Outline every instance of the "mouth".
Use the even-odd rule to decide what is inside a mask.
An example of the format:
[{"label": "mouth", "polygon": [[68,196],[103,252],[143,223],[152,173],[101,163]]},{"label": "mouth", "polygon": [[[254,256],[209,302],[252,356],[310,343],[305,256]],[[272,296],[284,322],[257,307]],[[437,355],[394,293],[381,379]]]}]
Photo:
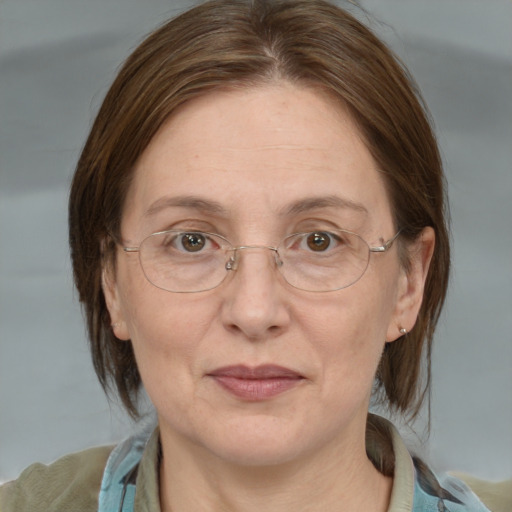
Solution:
[{"label": "mouth", "polygon": [[241,365],[218,368],[208,374],[214,381],[231,394],[239,398],[250,401],[259,401],[269,399],[293,388],[300,384],[305,379],[302,375],[290,369],[275,365],[263,365],[255,367],[250,367]]}]

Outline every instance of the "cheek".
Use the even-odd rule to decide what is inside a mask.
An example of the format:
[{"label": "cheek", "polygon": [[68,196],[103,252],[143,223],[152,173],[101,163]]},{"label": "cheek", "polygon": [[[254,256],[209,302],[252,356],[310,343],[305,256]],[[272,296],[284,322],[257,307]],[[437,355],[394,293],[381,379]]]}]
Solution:
[{"label": "cheek", "polygon": [[382,282],[380,287],[375,286],[375,280],[372,286],[365,286],[364,282],[357,283],[353,288],[340,291],[336,300],[326,300],[320,307],[307,309],[307,326],[303,323],[303,329],[309,331],[308,337],[311,341],[316,355],[321,361],[320,365],[324,373],[323,377],[329,393],[338,393],[340,386],[344,388],[347,395],[356,396],[370,391],[373,384],[374,375],[384,348],[388,326],[394,310],[395,287]]},{"label": "cheek", "polygon": [[311,332],[316,331],[317,342],[330,356],[337,353],[353,354],[355,357],[366,352],[376,345],[380,346],[385,340],[386,331],[391,315],[391,300],[387,301],[370,294],[364,294],[361,298],[348,294],[340,300],[330,302],[319,308],[310,308],[305,315]]},{"label": "cheek", "polygon": [[157,300],[146,300],[143,305],[137,305],[132,310],[130,324],[132,335],[132,342],[138,369],[145,389],[159,414],[176,416],[173,423],[177,429],[184,432],[190,427],[189,418],[195,403],[198,389],[201,389],[201,369],[198,363],[204,350],[204,344],[212,315],[204,308],[191,307],[188,303],[170,294]]},{"label": "cheek", "polygon": [[158,289],[149,283],[139,269],[131,266],[119,269],[120,298],[123,315],[134,350],[138,367],[144,382],[163,378],[165,374],[170,375],[172,371],[177,379],[177,372],[193,363],[194,354],[199,348],[204,335],[216,313],[214,305],[191,295],[185,297]]},{"label": "cheek", "polygon": [[191,305],[164,297],[163,300],[146,301],[132,309],[129,324],[135,350],[141,353],[144,352],[168,359],[179,354],[185,355],[191,353],[198,348],[210,323],[212,315],[208,308],[198,308]]},{"label": "cheek", "polygon": [[385,329],[377,327],[373,321],[373,315],[365,315],[356,308],[348,307],[342,312],[338,311],[337,316],[332,318],[329,327],[318,333],[316,345],[322,360],[322,366],[331,381],[343,381],[344,386],[358,385],[366,383],[370,384],[384,346]]}]

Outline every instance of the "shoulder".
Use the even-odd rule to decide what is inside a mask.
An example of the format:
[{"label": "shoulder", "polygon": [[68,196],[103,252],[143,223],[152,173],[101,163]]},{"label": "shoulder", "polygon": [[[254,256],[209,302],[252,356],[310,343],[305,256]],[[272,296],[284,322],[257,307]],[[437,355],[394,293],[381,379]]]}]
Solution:
[{"label": "shoulder", "polygon": [[98,506],[98,497],[104,468],[113,447],[106,446],[90,449],[62,457],[50,465],[34,464],[25,469],[17,479],[0,486],[0,511],[5,512],[30,512],[43,510],[47,512],[67,510],[71,510],[83,512],[96,511]]},{"label": "shoulder", "polygon": [[491,482],[483,480],[464,474],[453,474],[459,479],[465,483],[480,499],[488,508],[494,512],[508,512],[512,511],[512,479],[506,480],[499,482]]},{"label": "shoulder", "polygon": [[[461,510],[475,512],[512,512],[512,480],[496,483],[487,482],[469,476],[450,474],[435,475],[424,462],[413,456],[416,473],[415,492],[415,504],[422,505],[427,502],[432,503],[436,502],[439,511],[451,510],[456,511]],[[425,510],[419,506],[417,510]]]},{"label": "shoulder", "polygon": [[495,512],[512,512],[512,480],[494,483],[482,480],[462,474],[452,473],[448,474],[442,473],[436,474],[419,458],[410,454],[396,429],[387,421],[379,419],[387,427],[392,439],[394,462],[394,480],[390,506],[387,512],[395,512],[407,510],[417,511],[434,510],[438,511]]}]

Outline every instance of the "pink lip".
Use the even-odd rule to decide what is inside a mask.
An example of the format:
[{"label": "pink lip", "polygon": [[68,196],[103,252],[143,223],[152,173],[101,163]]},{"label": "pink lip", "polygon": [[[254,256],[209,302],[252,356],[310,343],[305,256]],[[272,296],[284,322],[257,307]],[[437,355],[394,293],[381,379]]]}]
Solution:
[{"label": "pink lip", "polygon": [[254,401],[264,400],[280,394],[298,385],[304,379],[301,375],[294,371],[286,368],[274,365],[264,365],[256,367],[249,367],[242,365],[220,367],[207,375],[211,377],[220,385],[230,393],[242,399]]}]

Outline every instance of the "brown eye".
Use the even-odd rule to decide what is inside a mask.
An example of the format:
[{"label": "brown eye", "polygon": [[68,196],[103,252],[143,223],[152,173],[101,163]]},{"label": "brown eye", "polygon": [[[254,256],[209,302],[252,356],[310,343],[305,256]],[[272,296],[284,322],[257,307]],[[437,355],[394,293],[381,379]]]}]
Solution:
[{"label": "brown eye", "polygon": [[204,247],[206,243],[206,240],[203,234],[197,233],[187,233],[182,236],[181,243],[186,252],[196,252],[201,251]]},{"label": "brown eye", "polygon": [[308,235],[306,240],[308,248],[315,252],[319,252],[327,250],[331,244],[331,240],[330,236],[326,233],[319,232],[315,232]]}]

